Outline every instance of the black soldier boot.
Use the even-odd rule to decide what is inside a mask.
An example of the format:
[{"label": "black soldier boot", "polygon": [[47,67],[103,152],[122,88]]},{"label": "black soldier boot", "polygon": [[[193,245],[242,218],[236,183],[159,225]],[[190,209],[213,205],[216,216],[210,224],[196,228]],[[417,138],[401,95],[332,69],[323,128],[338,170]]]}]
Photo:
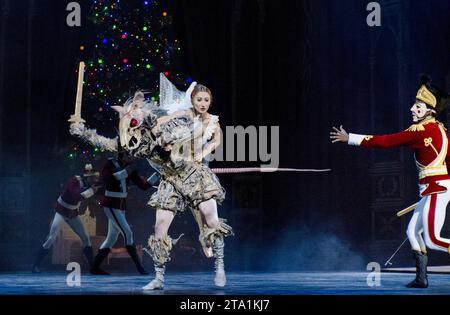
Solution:
[{"label": "black soldier boot", "polygon": [[36,256],[35,261],[32,267],[32,273],[40,273],[40,266],[42,262],[43,259],[48,255],[49,251],[49,249],[44,249],[46,248],[41,247]]},{"label": "black soldier boot", "polygon": [[415,260],[416,266],[416,277],[414,281],[410,282],[407,286],[409,288],[427,288],[428,286],[427,271],[427,267],[428,259],[427,254],[421,253],[423,252],[413,251],[413,256]]},{"label": "black soldier boot", "polygon": [[103,248],[105,249],[100,249],[94,259],[93,265],[90,271],[91,274],[96,275],[110,275],[109,273],[101,269],[100,266],[103,261],[108,255],[110,251],[110,248]]},{"label": "black soldier boot", "polygon": [[130,256],[135,264],[137,269],[139,273],[143,275],[147,275],[149,274],[144,268],[142,265],[138,255],[137,256],[137,251],[135,246],[134,244],[132,245],[127,245],[126,248]]},{"label": "black soldier boot", "polygon": [[83,253],[84,257],[89,267],[89,269],[92,269],[93,267],[93,250],[91,246],[86,246],[85,248],[84,246]]}]

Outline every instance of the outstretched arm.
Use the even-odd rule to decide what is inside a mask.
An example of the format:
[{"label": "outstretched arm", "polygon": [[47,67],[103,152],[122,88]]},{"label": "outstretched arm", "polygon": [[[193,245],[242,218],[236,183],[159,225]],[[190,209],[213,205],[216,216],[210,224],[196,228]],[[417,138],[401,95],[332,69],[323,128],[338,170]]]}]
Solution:
[{"label": "outstretched arm", "polygon": [[94,129],[87,129],[83,123],[72,123],[70,126],[70,134],[74,136],[78,137],[103,151],[117,152],[117,138],[112,139],[97,134],[97,131]]},{"label": "outstretched arm", "polygon": [[407,130],[392,134],[376,136],[355,134],[346,132],[341,125],[339,129],[333,126],[333,129],[330,133],[330,138],[332,141],[332,143],[339,142],[343,142],[347,143],[351,145],[361,146],[369,148],[390,148],[406,146],[412,148],[421,143],[417,141],[421,139],[421,131],[413,131]]},{"label": "outstretched arm", "polygon": [[332,143],[341,142],[348,143],[349,139],[349,137],[348,133],[344,130],[342,124],[338,130],[336,127],[332,127],[333,131],[330,132],[330,138],[332,141]]}]

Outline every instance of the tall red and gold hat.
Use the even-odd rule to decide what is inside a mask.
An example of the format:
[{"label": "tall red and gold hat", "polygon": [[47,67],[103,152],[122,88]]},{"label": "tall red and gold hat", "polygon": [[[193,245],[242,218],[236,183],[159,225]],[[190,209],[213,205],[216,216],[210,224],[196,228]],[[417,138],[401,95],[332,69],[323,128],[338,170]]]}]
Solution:
[{"label": "tall red and gold hat", "polygon": [[420,87],[416,95],[416,99],[424,103],[429,107],[436,111],[438,114],[444,110],[448,104],[450,99],[450,95],[443,90],[431,84],[431,80],[429,76],[425,75],[421,75],[420,80]]}]

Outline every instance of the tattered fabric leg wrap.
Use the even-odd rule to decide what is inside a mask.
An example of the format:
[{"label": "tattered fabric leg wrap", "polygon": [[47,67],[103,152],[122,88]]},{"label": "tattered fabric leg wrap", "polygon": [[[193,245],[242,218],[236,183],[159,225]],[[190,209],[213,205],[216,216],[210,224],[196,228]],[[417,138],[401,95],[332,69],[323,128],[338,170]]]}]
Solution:
[{"label": "tattered fabric leg wrap", "polygon": [[217,287],[224,287],[226,283],[226,279],[224,267],[224,237],[227,236],[233,235],[232,227],[227,224],[225,219],[219,219],[219,226],[216,228],[209,228],[203,221],[200,210],[191,208],[191,210],[198,225],[200,231],[199,240],[202,246],[205,256],[209,258],[214,256],[215,260],[215,275],[214,282]]},{"label": "tattered fabric leg wrap", "polygon": [[214,256],[213,249],[215,239],[220,238],[223,240],[223,236],[229,236],[234,235],[232,227],[227,224],[225,219],[219,218],[219,226],[216,228],[209,228],[203,221],[200,211],[196,209],[191,208],[191,211],[199,227],[200,232],[199,239],[203,249],[205,256],[209,258]]},{"label": "tattered fabric leg wrap", "polygon": [[224,237],[233,235],[232,227],[227,224],[225,219],[219,218],[219,224],[217,228],[210,228],[203,222],[203,218],[198,208],[190,208],[191,211],[199,227],[200,232],[199,239],[206,257],[215,257],[215,275],[214,282],[217,287],[224,287],[226,283],[226,279],[224,267]]},{"label": "tattered fabric leg wrap", "polygon": [[224,219],[220,219],[219,228],[208,228],[205,224],[201,230],[199,238],[206,256],[215,258],[215,275],[214,282],[216,286],[220,287],[224,287],[226,283],[226,280],[224,264],[224,249],[225,245],[223,237],[233,235],[233,232],[231,226],[227,225]]},{"label": "tattered fabric leg wrap", "polygon": [[226,223],[226,219],[219,218],[219,226],[216,228],[210,228],[205,225],[203,230],[200,236],[201,238],[201,242],[205,244],[207,248],[208,247],[214,249],[214,245],[218,239],[222,239],[222,243],[224,237],[234,235],[232,228],[232,227],[227,224]]},{"label": "tattered fabric leg wrap", "polygon": [[165,265],[170,259],[170,253],[172,249],[173,244],[173,240],[168,236],[162,239],[156,239],[155,235],[151,235],[148,240],[148,245],[150,250],[149,253],[153,260],[155,266],[161,267]]},{"label": "tattered fabric leg wrap", "polygon": [[147,285],[142,289],[147,290],[156,290],[164,288],[164,281],[165,267],[166,263],[170,261],[170,253],[173,247],[183,235],[182,233],[176,240],[172,239],[168,236],[161,239],[157,239],[154,234],[149,237],[148,242],[149,250],[145,249],[145,250],[152,258],[154,263],[155,273],[155,278]]}]

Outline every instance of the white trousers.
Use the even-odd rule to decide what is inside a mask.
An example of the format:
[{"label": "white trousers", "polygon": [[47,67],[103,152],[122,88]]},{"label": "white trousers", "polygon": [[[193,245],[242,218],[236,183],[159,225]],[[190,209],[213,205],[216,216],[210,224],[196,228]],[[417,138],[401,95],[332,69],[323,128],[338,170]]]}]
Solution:
[{"label": "white trousers", "polygon": [[[445,221],[446,213],[446,208],[450,201],[450,180],[444,180],[436,182],[441,186],[447,187],[447,191],[443,193],[429,195],[422,197],[418,204],[408,225],[407,234],[409,241],[413,250],[418,251],[426,252],[427,247],[430,249],[449,252],[450,244],[450,239],[441,237],[441,231]],[[422,192],[426,189],[426,185],[420,185],[420,192]]]},{"label": "white trousers", "polygon": [[75,233],[79,236],[82,243],[84,247],[91,246],[91,242],[89,237],[83,224],[79,216],[70,219],[63,217],[60,213],[55,213],[50,229],[50,231],[43,246],[43,248],[47,249],[51,247],[57,237],[63,222],[67,223]]},{"label": "white trousers", "polygon": [[102,249],[107,248],[111,248],[116,242],[120,233],[124,238],[126,245],[131,245],[134,243],[132,231],[126,219],[125,215],[125,211],[119,209],[104,207],[104,211],[108,219],[108,231],[107,236],[105,240],[100,247]]}]

